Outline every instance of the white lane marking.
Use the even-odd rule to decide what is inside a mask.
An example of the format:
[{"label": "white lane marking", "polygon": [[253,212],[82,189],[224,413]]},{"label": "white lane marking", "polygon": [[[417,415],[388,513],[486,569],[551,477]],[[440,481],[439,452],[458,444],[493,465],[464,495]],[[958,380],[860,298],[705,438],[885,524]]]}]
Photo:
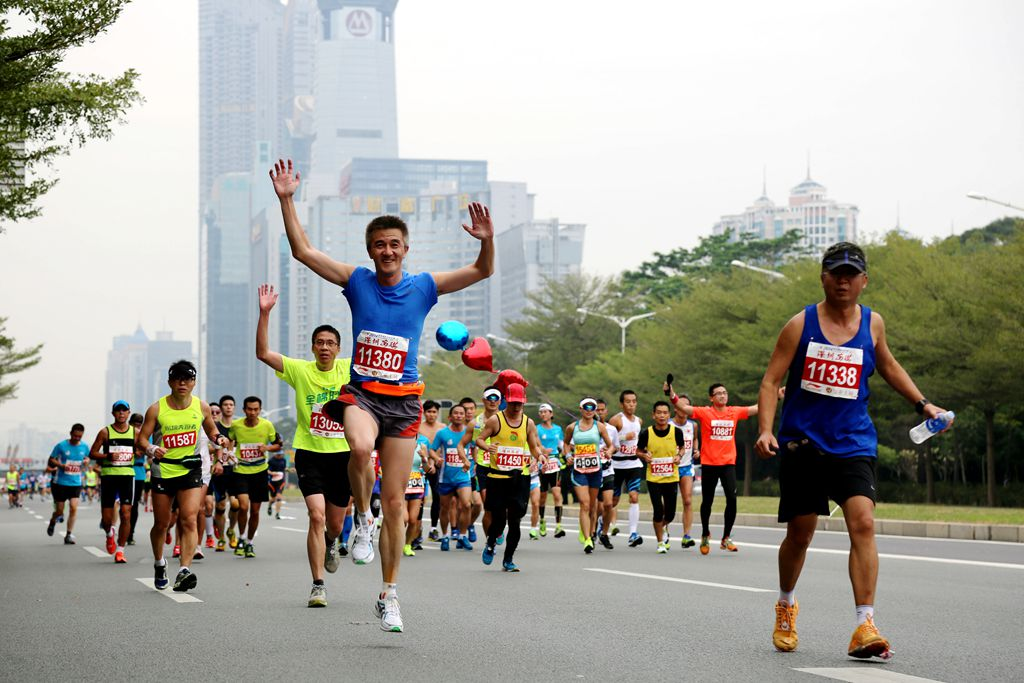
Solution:
[{"label": "white lane marking", "polygon": [[179,603],[202,603],[203,601],[186,593],[178,593],[171,590],[170,585],[167,589],[161,590],[157,590],[153,584],[153,580],[151,577],[147,578],[138,578],[137,576],[136,580],[152,590]]},{"label": "white lane marking", "polygon": [[[879,558],[949,564],[993,568],[1000,568],[1024,570],[1024,564],[943,558],[885,553],[879,553]],[[849,550],[837,549],[816,548],[810,547],[807,552],[812,553],[840,555],[845,556],[849,554]],[[778,545],[742,542],[737,545],[741,548],[747,547],[777,550]]]},{"label": "white lane marking", "polygon": [[44,518],[43,516],[37,515],[33,515],[36,520],[43,520]]},{"label": "white lane marking", "polygon": [[794,668],[795,671],[816,675],[836,680],[845,681],[849,683],[939,683],[931,679],[927,679],[885,670],[877,667],[849,667],[845,668]]},{"label": "white lane marking", "polygon": [[90,546],[82,546],[84,550],[97,557],[105,558],[109,556],[106,551],[96,547]]},{"label": "white lane marking", "polygon": [[598,568],[584,568],[584,571],[588,571],[635,577],[689,584],[751,592],[764,593],[770,593],[775,591],[770,589],[766,589],[744,586],[726,584],[663,576]]},{"label": "white lane marking", "polygon": [[[890,534],[884,534],[876,532],[876,538],[895,539],[901,542],[905,540],[908,541],[954,543],[983,544],[1009,546],[1020,548],[1022,544],[1019,542],[972,539],[941,538],[922,536],[906,536]],[[758,526],[736,525],[732,528],[756,531],[778,531],[784,534],[786,529],[785,523],[774,526]],[[817,529],[814,535],[834,535],[847,536],[849,532]],[[938,520],[933,520],[939,523],[948,523]],[[884,521],[901,521],[899,520],[880,520]],[[902,520],[914,522],[918,520]]]},{"label": "white lane marking", "polygon": [[298,532],[303,533],[308,533],[308,529],[297,529],[288,527],[274,526],[273,529],[288,531]]}]

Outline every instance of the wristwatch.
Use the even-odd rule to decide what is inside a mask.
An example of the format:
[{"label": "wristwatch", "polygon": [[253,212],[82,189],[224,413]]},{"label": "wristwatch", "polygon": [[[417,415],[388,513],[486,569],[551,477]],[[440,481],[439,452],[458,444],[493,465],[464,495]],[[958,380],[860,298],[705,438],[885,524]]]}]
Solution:
[{"label": "wristwatch", "polygon": [[931,404],[931,403],[927,398],[923,398],[914,404],[915,410],[919,415],[923,415],[924,410],[925,406]]}]

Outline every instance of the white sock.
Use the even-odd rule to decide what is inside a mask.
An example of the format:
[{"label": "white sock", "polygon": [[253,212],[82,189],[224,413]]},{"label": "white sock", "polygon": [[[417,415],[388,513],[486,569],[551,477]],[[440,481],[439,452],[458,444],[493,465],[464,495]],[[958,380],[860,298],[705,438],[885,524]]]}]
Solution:
[{"label": "white sock", "polygon": [[122,546],[118,545],[116,549],[117,552],[121,552],[123,553],[125,548]]},{"label": "white sock", "polygon": [[397,598],[397,584],[395,583],[382,582],[381,598]]},{"label": "white sock", "polygon": [[629,521],[629,530],[631,535],[637,533],[640,514],[640,507],[639,503],[631,503],[629,507],[628,517]]},{"label": "white sock", "polygon": [[238,538],[238,543],[243,545],[247,543],[247,540],[245,535],[240,535]]},{"label": "white sock", "polygon": [[856,610],[857,624],[858,626],[866,622],[868,618],[873,619],[874,610],[872,605],[857,605]]},{"label": "white sock", "polygon": [[115,529],[113,525],[111,525],[109,529],[107,531],[107,537],[111,537],[115,534]]},{"label": "white sock", "polygon": [[355,523],[363,527],[368,526],[372,519],[372,515],[369,510],[365,512],[357,512],[354,519]]},{"label": "white sock", "polygon": [[166,566],[166,562],[165,558],[161,556],[161,558],[155,564],[158,566]]},{"label": "white sock", "polygon": [[780,589],[779,596],[779,602],[783,602],[792,607],[795,603],[794,591],[785,592]]},{"label": "white sock", "polygon": [[208,537],[214,537],[214,524],[212,515],[205,518],[205,532]]}]

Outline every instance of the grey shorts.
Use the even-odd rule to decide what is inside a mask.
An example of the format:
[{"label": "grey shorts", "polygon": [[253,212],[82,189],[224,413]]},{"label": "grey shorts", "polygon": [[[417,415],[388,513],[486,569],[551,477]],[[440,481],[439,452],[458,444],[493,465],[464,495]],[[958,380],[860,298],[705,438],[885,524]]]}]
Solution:
[{"label": "grey shorts", "polygon": [[416,395],[399,396],[389,396],[367,391],[354,384],[343,386],[338,397],[324,405],[324,412],[329,418],[344,424],[344,410],[350,406],[357,406],[369,414],[378,425],[378,437],[388,437],[416,439],[422,418],[422,404]]}]

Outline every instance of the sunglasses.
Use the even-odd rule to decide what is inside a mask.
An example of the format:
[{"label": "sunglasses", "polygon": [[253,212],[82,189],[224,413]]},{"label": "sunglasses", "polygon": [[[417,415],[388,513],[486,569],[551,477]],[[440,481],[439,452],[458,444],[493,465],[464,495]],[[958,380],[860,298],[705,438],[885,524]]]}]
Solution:
[{"label": "sunglasses", "polygon": [[582,410],[593,411],[597,408],[596,404],[586,404],[582,406]]}]

